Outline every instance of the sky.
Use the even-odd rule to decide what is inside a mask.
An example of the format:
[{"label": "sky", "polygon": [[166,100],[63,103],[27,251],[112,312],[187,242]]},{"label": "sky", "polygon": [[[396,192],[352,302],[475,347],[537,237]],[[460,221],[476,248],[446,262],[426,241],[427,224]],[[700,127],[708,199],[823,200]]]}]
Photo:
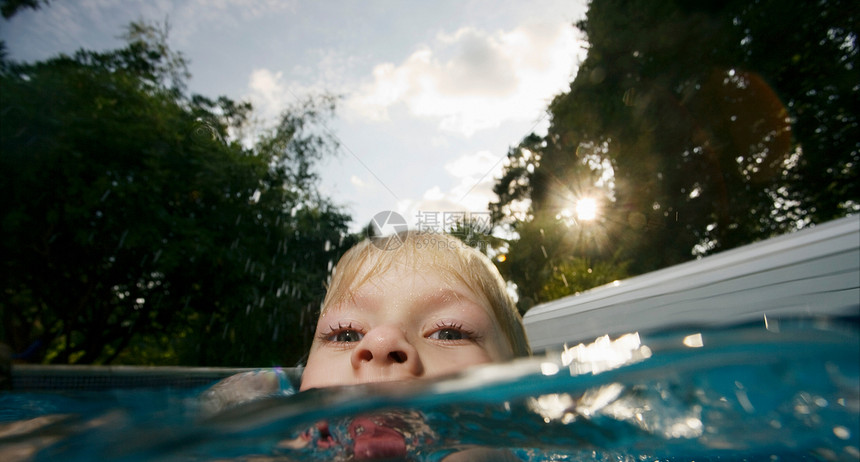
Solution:
[{"label": "sky", "polygon": [[10,59],[21,61],[40,60],[79,49],[107,50],[121,47],[123,27],[139,19],[170,24],[170,45],[190,60],[190,92],[252,102],[261,120],[274,120],[281,111],[309,96],[327,93],[341,96],[335,116],[322,127],[339,141],[338,153],[319,163],[320,190],[353,217],[352,232],[364,227],[380,212],[397,211],[412,228],[434,226],[449,214],[486,215],[488,203],[496,198],[491,188],[502,171],[508,150],[531,132],[544,133],[548,125],[547,107],[554,96],[566,90],[585,54],[585,46],[573,24],[585,15],[586,0],[482,1],[460,0],[410,1],[166,0],[55,0],[37,10],[20,10],[10,21],[0,20],[0,40],[5,40]]}]

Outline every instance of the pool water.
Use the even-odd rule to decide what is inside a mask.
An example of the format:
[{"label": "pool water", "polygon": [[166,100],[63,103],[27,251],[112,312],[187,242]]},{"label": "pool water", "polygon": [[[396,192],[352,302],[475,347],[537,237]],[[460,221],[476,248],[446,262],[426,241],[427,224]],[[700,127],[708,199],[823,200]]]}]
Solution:
[{"label": "pool water", "polygon": [[0,460],[71,461],[110,460],[134,461],[273,460],[440,460],[459,451],[478,448],[504,450],[522,460],[597,461],[859,460],[860,448],[860,321],[855,317],[834,319],[794,318],[707,329],[688,328],[598,341],[526,360],[477,368],[455,377],[408,383],[350,387],[266,396],[249,402],[214,410],[203,405],[205,390],[116,390],[108,392],[35,394],[11,392],[0,395]]}]

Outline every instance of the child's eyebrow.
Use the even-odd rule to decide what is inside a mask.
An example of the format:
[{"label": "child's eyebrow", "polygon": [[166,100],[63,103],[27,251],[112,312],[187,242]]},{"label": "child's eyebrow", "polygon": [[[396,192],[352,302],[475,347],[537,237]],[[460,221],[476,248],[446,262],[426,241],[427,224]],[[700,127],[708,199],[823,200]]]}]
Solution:
[{"label": "child's eyebrow", "polygon": [[418,302],[425,306],[438,305],[444,305],[453,302],[465,302],[479,306],[482,306],[476,299],[477,297],[468,295],[456,290],[448,288],[440,288],[440,289],[429,294],[426,294],[420,298]]},{"label": "child's eyebrow", "polygon": [[372,305],[375,298],[360,294],[350,291],[349,293],[341,297],[339,301],[327,307],[324,313],[332,313],[336,314],[345,310],[349,307],[358,308],[360,309],[367,305]]},{"label": "child's eyebrow", "polygon": [[446,303],[454,300],[459,301],[465,297],[458,292],[451,289],[441,288],[439,290],[426,294],[420,298],[422,302],[428,304],[433,304]]}]

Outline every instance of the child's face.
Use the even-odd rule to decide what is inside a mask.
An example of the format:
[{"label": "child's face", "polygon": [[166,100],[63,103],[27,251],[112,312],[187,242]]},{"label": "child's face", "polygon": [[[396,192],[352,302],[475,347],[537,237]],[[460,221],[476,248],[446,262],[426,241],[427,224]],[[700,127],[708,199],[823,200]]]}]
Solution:
[{"label": "child's face", "polygon": [[435,269],[420,270],[408,265],[395,265],[384,273],[374,276],[356,290],[353,297],[327,309],[320,317],[306,367],[303,372],[301,390],[322,387],[438,376],[459,371],[468,366],[506,360],[512,357],[512,351],[486,302],[461,282],[443,279]]}]

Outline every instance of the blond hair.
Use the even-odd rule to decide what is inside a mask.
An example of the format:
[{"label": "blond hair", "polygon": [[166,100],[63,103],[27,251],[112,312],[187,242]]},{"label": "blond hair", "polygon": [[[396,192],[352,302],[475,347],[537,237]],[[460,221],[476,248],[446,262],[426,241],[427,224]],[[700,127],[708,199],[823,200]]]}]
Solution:
[{"label": "blond hair", "polygon": [[453,236],[437,233],[420,233],[413,231],[407,231],[389,236],[369,238],[360,242],[345,253],[335,267],[322,307],[323,314],[328,308],[346,302],[357,289],[374,276],[385,272],[395,263],[405,261],[417,268],[432,268],[440,270],[442,278],[458,280],[487,302],[512,351],[514,356],[527,356],[531,353],[520,314],[506,289],[506,283],[488,257]]}]

